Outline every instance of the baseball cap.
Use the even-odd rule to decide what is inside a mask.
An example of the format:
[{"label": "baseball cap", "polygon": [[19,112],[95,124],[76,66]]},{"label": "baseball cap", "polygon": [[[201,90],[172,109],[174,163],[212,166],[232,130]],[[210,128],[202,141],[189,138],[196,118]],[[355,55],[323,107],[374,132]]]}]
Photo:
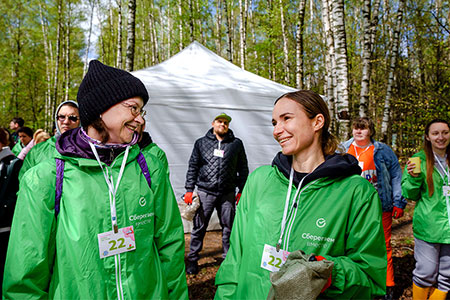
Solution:
[{"label": "baseball cap", "polygon": [[228,122],[231,122],[232,118],[230,116],[223,112],[223,113],[220,114],[215,117],[214,120],[216,120],[220,118],[222,118],[228,120]]}]

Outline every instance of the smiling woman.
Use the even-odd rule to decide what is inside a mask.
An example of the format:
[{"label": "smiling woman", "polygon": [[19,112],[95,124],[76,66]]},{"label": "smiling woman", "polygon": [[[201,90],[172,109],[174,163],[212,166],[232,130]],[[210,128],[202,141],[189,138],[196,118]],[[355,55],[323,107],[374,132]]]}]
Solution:
[{"label": "smiling woman", "polygon": [[[180,215],[166,169],[156,157],[148,153],[141,153],[137,141],[145,113],[142,108],[149,99],[146,88],[140,80],[128,72],[107,66],[95,60],[90,62],[89,69],[80,85],[77,97],[81,127],[65,131],[56,142],[56,159],[47,160],[26,172],[22,178],[18,204],[13,224],[5,271],[4,297],[13,299],[41,297],[67,299],[71,298],[90,299],[187,299],[187,288],[184,267],[184,234]],[[66,124],[77,122],[78,115],[68,110],[61,110],[57,120]]]},{"label": "smiling woman", "polygon": [[402,183],[402,193],[406,198],[417,202],[414,210],[413,223],[413,229],[415,241],[414,256],[416,263],[413,273],[413,299],[426,299],[430,291],[430,299],[446,299],[450,288],[450,170],[450,125],[448,121],[441,119],[435,119],[426,124],[424,135],[424,149],[414,155],[408,162],[403,174]]},{"label": "smiling woman", "polygon": [[[282,151],[276,155],[271,165],[258,168],[248,177],[237,210],[230,239],[230,249],[216,276],[217,293],[215,299],[265,299],[274,297],[279,299],[292,298],[313,299],[317,298],[338,299],[373,299],[376,295],[384,295],[386,270],[386,250],[382,247],[384,238],[380,217],[381,210],[377,193],[373,186],[360,176],[361,171],[355,158],[347,154],[336,154],[336,140],[329,131],[330,115],[323,99],[315,92],[303,90],[282,95],[275,103],[272,114],[273,136],[280,143]],[[298,266],[300,250],[308,254],[309,260],[302,263],[302,268],[288,266]],[[307,274],[315,274],[308,279]]]}]

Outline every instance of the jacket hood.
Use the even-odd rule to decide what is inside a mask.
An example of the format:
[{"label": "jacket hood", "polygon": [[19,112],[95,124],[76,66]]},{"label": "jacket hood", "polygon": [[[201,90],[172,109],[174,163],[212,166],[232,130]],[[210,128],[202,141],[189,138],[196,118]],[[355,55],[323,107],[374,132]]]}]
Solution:
[{"label": "jacket hood", "polygon": [[[361,175],[361,169],[356,158],[348,154],[333,154],[325,157],[325,161],[321,164],[306,177],[305,178],[302,184],[304,186],[313,180],[325,177],[331,178],[344,177],[349,177],[353,175]],[[279,152],[272,161],[272,166],[276,166],[281,173],[289,180],[292,161],[292,156],[287,156]],[[294,182],[297,187],[300,181],[297,176],[294,176]]]},{"label": "jacket hood", "polygon": [[[56,144],[56,148],[59,153],[64,156],[81,158],[96,159],[87,139],[80,127],[75,129],[66,131],[57,139]],[[121,147],[96,148],[99,156],[100,160],[108,165],[111,165],[115,158],[126,149],[126,145]]]},{"label": "jacket hood", "polygon": [[55,112],[54,119],[56,130],[56,134],[54,135],[58,138],[61,134],[59,126],[57,120],[57,118],[60,108],[68,103],[72,103],[73,104],[78,108],[78,103],[74,101],[70,100],[66,101],[65,101],[60,104],[59,105],[56,110]]},{"label": "jacket hood", "polygon": [[[227,142],[234,139],[235,137],[233,131],[230,129],[229,128],[227,133],[221,142]],[[205,136],[213,140],[217,140],[216,136],[213,132],[213,128],[209,129]]]},{"label": "jacket hood", "polygon": [[12,153],[11,149],[7,146],[0,149],[0,161],[4,159],[5,157],[10,156],[14,156],[13,151]]},{"label": "jacket hood", "polygon": [[143,131],[141,135],[142,137],[140,141],[138,141],[138,145],[140,149],[143,149],[152,143],[153,143],[152,139],[149,133],[144,131]]}]

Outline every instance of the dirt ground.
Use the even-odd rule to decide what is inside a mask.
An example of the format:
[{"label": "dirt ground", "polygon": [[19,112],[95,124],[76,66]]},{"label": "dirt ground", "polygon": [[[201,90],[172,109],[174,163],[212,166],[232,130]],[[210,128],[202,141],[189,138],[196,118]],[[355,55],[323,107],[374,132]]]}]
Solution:
[{"label": "dirt ground", "polygon": [[[414,204],[408,203],[406,208],[404,217],[398,220],[393,220],[392,235],[393,256],[396,285],[394,295],[394,299],[412,299],[412,273],[415,263],[413,254],[414,244],[414,240],[412,230],[412,219]],[[213,299],[215,293],[214,278],[222,260],[221,232],[217,231],[207,233],[199,262],[200,272],[196,275],[187,275],[187,280],[189,292],[189,299]],[[186,250],[186,256],[189,250],[190,234],[185,234]]]}]

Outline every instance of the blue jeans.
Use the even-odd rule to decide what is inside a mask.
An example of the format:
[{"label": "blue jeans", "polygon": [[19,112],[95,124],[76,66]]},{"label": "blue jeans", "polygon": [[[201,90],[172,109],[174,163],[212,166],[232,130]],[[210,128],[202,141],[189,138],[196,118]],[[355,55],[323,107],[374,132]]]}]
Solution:
[{"label": "blue jeans", "polygon": [[222,230],[223,259],[225,257],[229,248],[229,240],[235,213],[235,195],[234,191],[228,193],[220,196],[216,196],[200,190],[199,189],[198,194],[201,204],[194,217],[193,224],[193,229],[191,233],[190,251],[188,255],[188,261],[198,261],[199,257],[199,253],[203,247],[203,240],[212,214],[215,208],[216,208]]}]

